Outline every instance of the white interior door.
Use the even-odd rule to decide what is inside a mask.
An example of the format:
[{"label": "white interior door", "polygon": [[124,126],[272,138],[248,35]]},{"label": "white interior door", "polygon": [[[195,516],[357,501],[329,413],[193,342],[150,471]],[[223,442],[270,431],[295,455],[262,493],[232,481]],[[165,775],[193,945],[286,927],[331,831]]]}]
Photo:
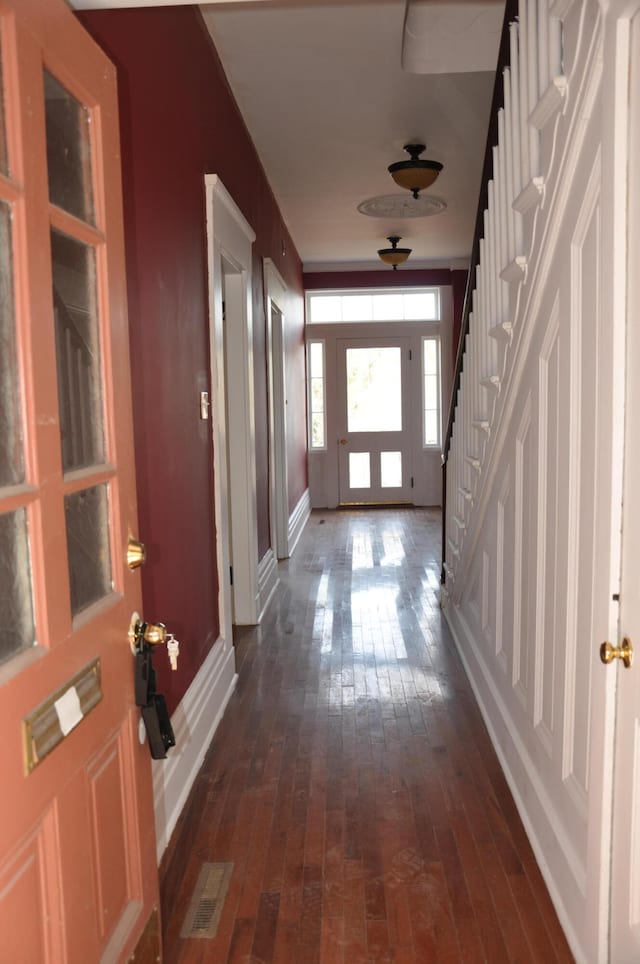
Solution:
[{"label": "white interior door", "polygon": [[341,504],[409,502],[411,497],[411,454],[410,381],[408,375],[410,352],[409,338],[341,339],[337,341],[338,428],[339,493]]},{"label": "white interior door", "polygon": [[614,777],[610,960],[621,964],[640,961],[640,567],[638,560],[640,541],[640,505],[637,497],[640,486],[640,453],[637,442],[637,419],[640,414],[640,386],[637,375],[640,358],[640,334],[638,327],[640,308],[640,280],[637,269],[640,252],[640,181],[636,161],[640,145],[640,14],[636,14],[631,26],[630,118],[629,144],[628,271],[626,424],[620,607],[620,628],[618,646],[627,635],[636,649],[635,662],[628,668],[618,659],[606,671],[618,673]]}]

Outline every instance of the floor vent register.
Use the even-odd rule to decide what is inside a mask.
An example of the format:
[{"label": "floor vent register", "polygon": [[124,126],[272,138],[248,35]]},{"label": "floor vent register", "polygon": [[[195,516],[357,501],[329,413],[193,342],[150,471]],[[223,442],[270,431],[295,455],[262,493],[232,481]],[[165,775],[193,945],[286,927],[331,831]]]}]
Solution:
[{"label": "floor vent register", "polygon": [[216,935],[233,868],[233,863],[203,863],[186,915],[180,934],[181,938],[196,939],[212,939]]}]

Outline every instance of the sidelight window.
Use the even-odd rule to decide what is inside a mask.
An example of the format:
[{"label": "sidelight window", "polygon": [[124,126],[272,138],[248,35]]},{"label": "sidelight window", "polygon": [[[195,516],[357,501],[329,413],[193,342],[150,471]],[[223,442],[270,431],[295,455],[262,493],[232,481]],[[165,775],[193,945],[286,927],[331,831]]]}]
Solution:
[{"label": "sidelight window", "polygon": [[325,359],[325,346],[324,341],[310,341],[307,346],[308,354],[308,395],[309,431],[309,447],[313,450],[322,450],[326,448],[326,382]]},{"label": "sidelight window", "polygon": [[435,447],[441,445],[441,389],[440,366],[440,343],[438,337],[424,337],[422,343],[423,348],[422,353],[423,411],[423,447]]}]

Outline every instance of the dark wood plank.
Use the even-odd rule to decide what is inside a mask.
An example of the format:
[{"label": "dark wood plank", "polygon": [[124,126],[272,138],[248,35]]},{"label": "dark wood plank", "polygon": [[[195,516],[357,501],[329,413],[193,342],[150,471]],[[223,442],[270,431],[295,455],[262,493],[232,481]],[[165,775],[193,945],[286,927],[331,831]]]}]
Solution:
[{"label": "dark wood plank", "polygon": [[[280,584],[260,628],[241,628],[235,633],[238,682],[160,868],[165,961],[180,964],[213,961],[276,964],[424,964],[431,961],[473,964],[571,962],[571,955],[439,607],[439,512],[430,510],[315,512],[293,558],[280,566]],[[235,863],[216,938],[209,941],[179,939],[180,927],[203,860]]]}]

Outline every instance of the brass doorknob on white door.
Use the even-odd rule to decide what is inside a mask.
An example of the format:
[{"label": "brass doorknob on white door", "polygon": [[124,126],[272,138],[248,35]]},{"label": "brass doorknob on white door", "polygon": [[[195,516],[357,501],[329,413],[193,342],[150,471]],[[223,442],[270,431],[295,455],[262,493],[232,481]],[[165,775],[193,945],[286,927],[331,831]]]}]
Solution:
[{"label": "brass doorknob on white door", "polygon": [[616,659],[621,659],[625,668],[630,668],[633,661],[633,647],[631,641],[625,637],[620,647],[616,647],[608,642],[604,642],[600,647],[600,658],[603,663],[608,665]]}]

